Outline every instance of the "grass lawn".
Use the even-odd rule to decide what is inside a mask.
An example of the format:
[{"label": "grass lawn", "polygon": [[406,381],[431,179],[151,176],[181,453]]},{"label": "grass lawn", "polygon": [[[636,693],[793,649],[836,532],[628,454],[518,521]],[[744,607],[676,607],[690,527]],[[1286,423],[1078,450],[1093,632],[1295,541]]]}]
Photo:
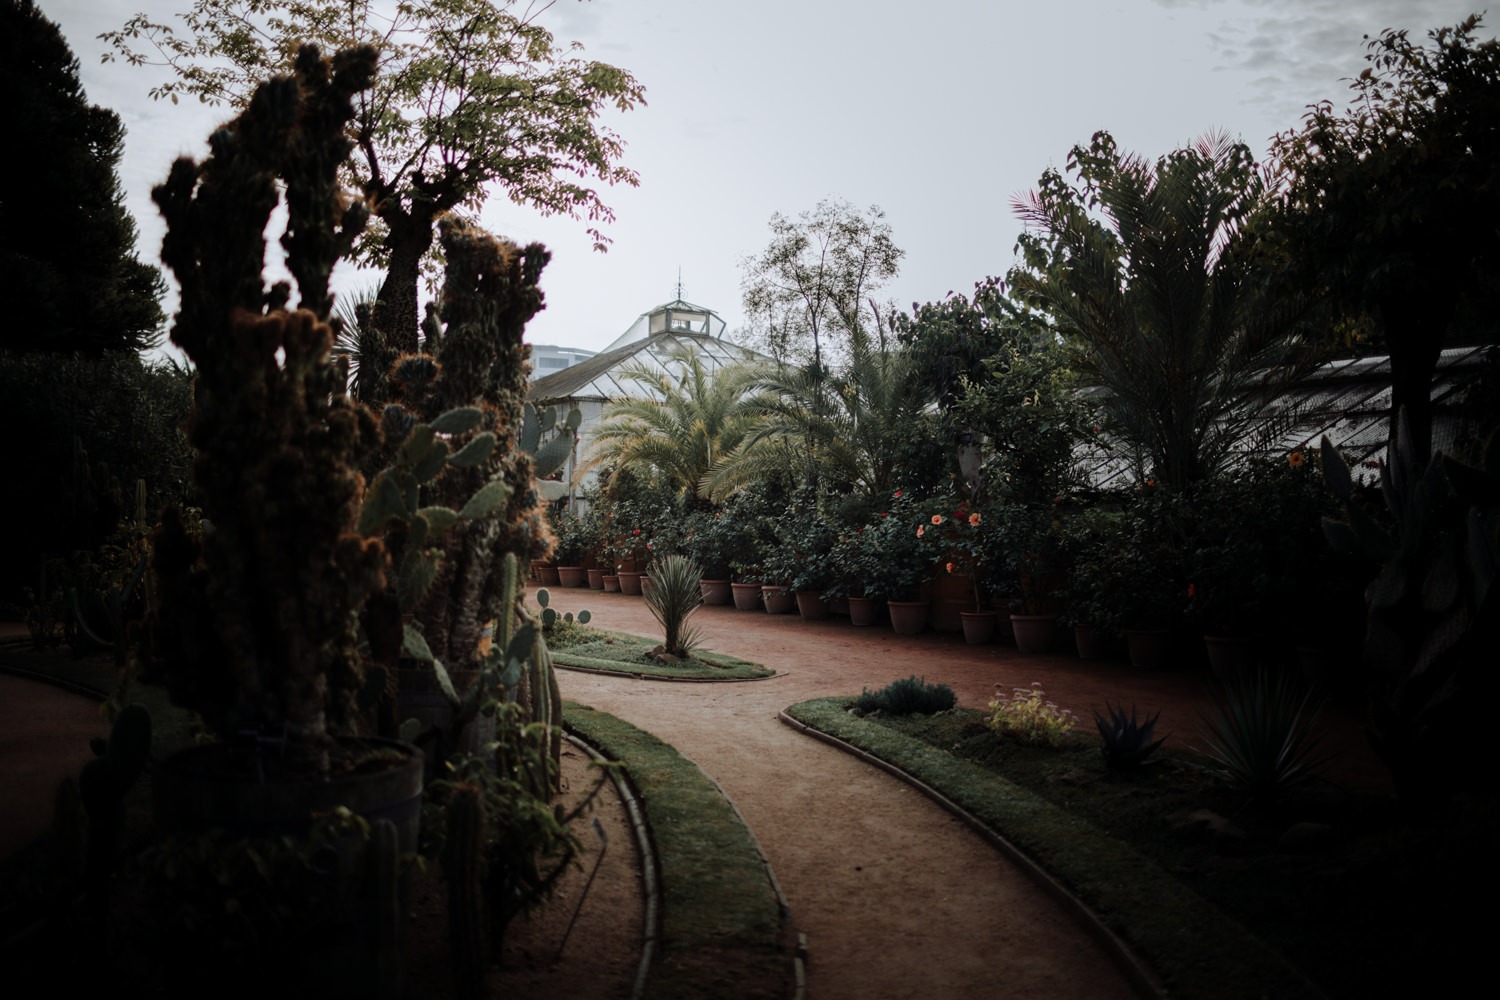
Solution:
[{"label": "grass lawn", "polygon": [[1155,765],[1136,775],[1112,774],[1104,765],[1096,733],[1077,731],[1061,749],[1030,748],[998,738],[983,725],[983,713],[965,709],[929,716],[858,719],[844,711],[851,699],[819,699],[788,710],[800,722],[845,740],[901,768],[947,795],[1019,848],[1077,895],[1162,976],[1173,995],[1205,997],[1431,995],[1458,983],[1483,953],[1485,920],[1473,920],[1459,901],[1492,884],[1496,818],[1479,810],[1412,823],[1387,798],[1315,782],[1271,807],[1254,805],[1204,771],[1190,748],[1196,734],[1174,734]]},{"label": "grass lawn", "polygon": [[698,680],[751,680],[773,676],[775,672],[763,666],[721,653],[698,651],[692,657],[672,663],[661,663],[647,655],[660,644],[659,640],[596,629],[574,623],[548,632],[547,641],[555,664],[559,666],[628,674],[647,678]]}]

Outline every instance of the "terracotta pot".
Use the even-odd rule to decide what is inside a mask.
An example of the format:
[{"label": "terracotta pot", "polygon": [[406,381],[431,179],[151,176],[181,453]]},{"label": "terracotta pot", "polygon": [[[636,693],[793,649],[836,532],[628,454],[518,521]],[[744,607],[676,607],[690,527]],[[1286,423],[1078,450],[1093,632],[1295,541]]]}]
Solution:
[{"label": "terracotta pot", "polygon": [[761,610],[762,585],[758,583],[748,583],[736,582],[731,585],[733,603],[738,610],[747,611]]},{"label": "terracotta pot", "polygon": [[1017,648],[1021,653],[1038,654],[1050,652],[1056,644],[1058,631],[1058,614],[1011,614],[1010,620]]},{"label": "terracotta pot", "polygon": [[785,586],[779,585],[763,585],[762,590],[763,601],[766,612],[770,614],[787,614],[797,609],[797,603],[795,593]]},{"label": "terracotta pot", "polygon": [[603,579],[604,573],[602,569],[596,567],[592,567],[586,570],[587,576],[587,582],[590,589],[597,590],[603,590],[604,586]]},{"label": "terracotta pot", "polygon": [[544,586],[560,586],[559,568],[553,565],[548,565],[544,564],[538,568],[540,583]]},{"label": "terracotta pot", "polygon": [[1143,669],[1157,669],[1166,665],[1170,659],[1171,645],[1171,633],[1165,629],[1126,629],[1127,650],[1132,667]]},{"label": "terracotta pot", "polygon": [[[440,776],[441,763],[455,753],[480,754],[495,737],[496,723],[494,716],[477,715],[451,743],[445,727],[452,723],[454,711],[439,685],[432,669],[424,666],[400,666],[397,671],[397,718],[402,721],[415,718],[425,728],[432,727],[436,730],[435,737],[424,745],[424,778],[430,781]],[[454,689],[461,694],[480,681],[480,671],[454,670],[449,672]],[[413,663],[417,661],[403,659],[402,663]]]},{"label": "terracotta pot", "polygon": [[997,627],[998,615],[993,611],[965,611],[960,612],[961,626],[966,642],[970,644],[988,644],[993,642]]},{"label": "terracotta pot", "polygon": [[587,585],[587,571],[581,566],[559,566],[556,571],[559,577],[558,585],[562,587],[579,588]]},{"label": "terracotta pot", "polygon": [[621,591],[621,586],[619,576],[615,574],[603,574],[602,579],[603,590],[608,593],[617,593]]},{"label": "terracotta pot", "polygon": [[828,604],[824,599],[821,591],[797,591],[795,597],[798,610],[802,618],[806,620],[822,620],[829,617],[830,611]]},{"label": "terracotta pot", "polygon": [[893,629],[897,634],[918,634],[925,629],[929,614],[929,601],[903,601],[887,600],[886,605]]},{"label": "terracotta pot", "polygon": [[621,593],[629,595],[638,596],[642,595],[642,584],[641,579],[644,574],[639,571],[631,571],[621,570],[618,575]]},{"label": "terracotta pot", "polygon": [[700,584],[704,605],[722,606],[730,604],[733,596],[730,581],[726,579],[703,579]]},{"label": "terracotta pot", "polygon": [[1080,657],[1086,659],[1104,659],[1111,657],[1113,644],[1107,633],[1091,624],[1085,623],[1075,623],[1074,628],[1075,644]]},{"label": "terracotta pot", "polygon": [[851,625],[862,627],[872,626],[878,623],[880,618],[880,599],[852,595],[847,598]]}]

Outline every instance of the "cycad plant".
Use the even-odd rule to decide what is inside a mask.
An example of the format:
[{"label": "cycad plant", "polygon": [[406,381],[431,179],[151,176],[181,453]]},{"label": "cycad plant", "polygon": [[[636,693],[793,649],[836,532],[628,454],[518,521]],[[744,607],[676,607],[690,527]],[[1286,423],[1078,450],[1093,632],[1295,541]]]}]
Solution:
[{"label": "cycad plant", "polygon": [[700,629],[688,624],[688,618],[702,605],[701,570],[694,561],[682,555],[668,555],[653,562],[651,572],[651,587],[644,592],[645,603],[664,630],[663,653],[680,658],[689,656],[701,640]]},{"label": "cycad plant", "polygon": [[1147,475],[1175,488],[1208,478],[1231,458],[1237,444],[1268,422],[1266,404],[1306,357],[1286,312],[1259,291],[1239,234],[1264,199],[1264,179],[1246,145],[1212,133],[1153,162],[1119,151],[1109,133],[1099,132],[1088,146],[1076,146],[1068,158],[1072,184],[1056,170],[1046,171],[1037,190],[1018,197],[1013,206],[1029,227],[1018,243],[1024,260],[1010,275],[1011,286],[1027,303],[1047,313],[1072,352],[1072,364],[1084,379],[1108,391],[1103,403],[1110,430]]}]

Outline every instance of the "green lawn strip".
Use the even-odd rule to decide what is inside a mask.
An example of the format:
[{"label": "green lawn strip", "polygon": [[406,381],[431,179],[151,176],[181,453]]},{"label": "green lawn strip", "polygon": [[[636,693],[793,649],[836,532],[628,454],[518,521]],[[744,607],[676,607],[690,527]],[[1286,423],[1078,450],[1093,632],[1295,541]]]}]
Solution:
[{"label": "green lawn strip", "polygon": [[645,654],[660,644],[659,640],[622,633],[590,630],[588,640],[550,649],[555,665],[663,678],[729,680],[758,679],[774,675],[774,670],[721,653],[699,651],[691,659],[675,664],[662,664],[646,658]]},{"label": "green lawn strip", "polygon": [[733,807],[699,767],[656,737],[621,720],[570,701],[564,707],[565,727],[609,758],[623,763],[629,780],[639,796],[661,868],[661,951],[647,981],[646,996],[659,998],[786,997],[792,964],[780,902],[754,839]]},{"label": "green lawn strip", "polygon": [[1098,916],[1107,928],[1125,942],[1157,973],[1172,996],[1217,998],[1314,997],[1321,995],[1304,976],[1246,929],[1147,858],[1088,823],[981,766],[957,758],[924,742],[847,713],[851,698],[823,698],[792,705],[786,713],[804,725],[853,745],[929,786],[979,820],[1043,869]]}]

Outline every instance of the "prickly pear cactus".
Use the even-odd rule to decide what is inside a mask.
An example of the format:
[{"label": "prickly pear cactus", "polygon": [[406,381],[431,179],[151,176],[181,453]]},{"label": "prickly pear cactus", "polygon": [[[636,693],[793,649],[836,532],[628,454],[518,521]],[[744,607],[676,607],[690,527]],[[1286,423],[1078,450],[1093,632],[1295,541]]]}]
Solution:
[{"label": "prickly pear cactus", "polygon": [[[301,49],[292,76],[274,78],[259,87],[240,116],[212,133],[208,160],[179,159],[153,195],[168,225],[162,256],[182,287],[172,338],[198,369],[188,437],[198,453],[194,472],[206,524],[201,546],[170,517],[157,544],[156,564],[162,585],[162,630],[173,694],[223,736],[250,732],[285,743],[285,758],[295,765],[326,769],[330,732],[349,716],[360,680],[353,617],[367,595],[383,584],[385,557],[382,544],[353,531],[362,485],[356,462],[379,438],[374,418],[347,398],[331,360],[329,274],[369,218],[367,205],[339,190],[337,172],[352,146],[345,132],[353,95],[371,84],[376,66],[376,51],[361,47],[324,60],[312,46]],[[284,200],[288,219],[281,242],[295,285],[297,308],[288,309],[293,287],[264,285],[265,231],[273,210]]]}]

